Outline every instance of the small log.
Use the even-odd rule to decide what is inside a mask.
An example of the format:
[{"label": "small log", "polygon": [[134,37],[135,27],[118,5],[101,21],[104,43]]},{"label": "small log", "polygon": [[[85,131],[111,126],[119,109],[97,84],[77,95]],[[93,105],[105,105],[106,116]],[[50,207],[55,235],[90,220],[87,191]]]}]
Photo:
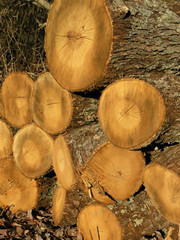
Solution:
[{"label": "small log", "polygon": [[1,159],[0,176],[0,205],[1,207],[5,207],[9,206],[11,211],[14,213],[20,211],[18,210],[27,211],[35,207],[36,207],[38,196],[38,190],[37,183],[34,179],[32,180],[28,178],[25,177],[18,169],[15,164],[13,157],[9,157],[7,158]]},{"label": "small log", "polygon": [[52,138],[45,132],[37,126],[35,124],[31,124],[24,127],[17,132],[14,137],[13,148],[13,153],[15,162],[20,171],[27,177],[32,178],[37,178],[45,174],[50,168],[52,164],[53,158],[53,152],[54,142]]},{"label": "small log", "polygon": [[4,111],[5,113],[3,117],[5,117],[10,124],[15,127],[21,127],[31,122],[32,120],[32,115],[30,105],[30,99],[32,88],[34,83],[32,79],[25,73],[21,72],[13,72],[7,76],[4,81],[2,87],[2,98],[4,106]]},{"label": "small log", "polygon": [[10,156],[12,152],[12,148],[13,138],[12,132],[10,128],[5,122],[0,119],[0,159],[6,158]]},{"label": "small log", "polygon": [[125,78],[115,82],[107,87],[103,92],[100,98],[98,116],[101,126],[105,134],[112,143],[120,147],[130,149],[137,149],[143,146],[147,145],[155,138],[156,138],[163,124],[165,116],[165,107],[164,102],[161,96],[157,90],[152,86],[143,81],[138,80],[140,79]]},{"label": "small log", "polygon": [[84,239],[90,240],[93,239],[102,239],[107,240],[111,239],[116,240],[122,240],[123,231],[115,215],[107,208],[103,206],[96,204],[92,205],[90,205],[81,210],[80,214],[79,214],[77,222],[78,230],[83,235]]},{"label": "small log", "polygon": [[61,132],[65,130],[69,124],[71,120],[73,108],[71,94],[60,86],[50,73],[47,73],[40,75],[35,83],[33,87],[31,98],[31,103],[33,118],[36,123],[45,131],[52,134],[56,134]]},{"label": "small log", "polygon": [[143,179],[146,190],[152,201],[155,206],[161,215],[165,217],[169,221],[180,225],[180,164],[179,160],[180,156],[180,151],[179,146],[174,146],[167,149],[165,149],[163,153],[155,161],[147,166],[145,170]]},{"label": "small log", "polygon": [[53,164],[54,170],[56,174],[58,183],[65,189],[68,190],[72,188],[76,181],[74,168],[73,163],[69,149],[66,142],[63,137],[64,136],[59,135],[56,139],[54,144],[53,157]]},{"label": "small log", "polygon": [[59,225],[62,217],[65,205],[66,197],[66,190],[63,188],[59,186],[56,190],[56,191],[53,198],[52,217],[54,222],[54,223],[56,226]]},{"label": "small log", "polygon": [[86,165],[86,166],[81,172],[81,177],[86,187],[86,191],[90,191],[90,196],[98,201],[106,204],[114,202],[111,200],[117,201],[124,200],[129,198],[134,195],[134,193],[138,191],[142,183],[142,179],[145,166],[145,163],[143,155],[141,151],[130,151],[126,149],[119,148],[111,143],[107,143],[100,148],[90,159]]},{"label": "small log", "polygon": [[5,110],[3,101],[2,96],[2,92],[0,89],[0,116],[3,117],[5,116]]}]

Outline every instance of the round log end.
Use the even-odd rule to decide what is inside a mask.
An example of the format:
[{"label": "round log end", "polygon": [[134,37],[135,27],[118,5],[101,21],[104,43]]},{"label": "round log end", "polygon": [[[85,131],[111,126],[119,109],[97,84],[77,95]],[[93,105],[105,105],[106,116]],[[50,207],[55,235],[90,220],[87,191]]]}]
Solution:
[{"label": "round log end", "polygon": [[121,79],[109,85],[103,92],[100,98],[98,113],[98,117],[102,128],[105,134],[110,141],[114,144],[120,147],[130,149],[137,149],[148,144],[156,137],[158,133],[161,128],[165,118],[165,107],[163,99],[157,90],[151,85],[141,80],[135,79]]},{"label": "round log end", "polygon": [[59,135],[55,141],[53,155],[53,166],[57,177],[57,181],[59,182],[61,186],[67,190],[71,189],[74,185],[76,181],[74,172],[74,168],[72,160],[70,151],[66,142],[63,136],[61,135]]},{"label": "round log end", "polygon": [[13,147],[13,153],[15,161],[16,164],[20,171],[27,177],[31,178],[35,178],[39,177],[43,175],[48,171],[52,164],[53,154],[53,147],[54,143],[52,138],[45,132],[38,127],[33,124],[29,124],[31,125],[26,126],[18,131],[15,136],[14,138]]},{"label": "round log end", "polygon": [[131,151],[124,149],[119,148],[111,143],[107,143],[98,150],[92,157],[87,164],[85,168],[82,172],[81,178],[85,184],[87,189],[91,190],[92,196],[97,200],[104,203],[112,203],[112,200],[116,201],[124,200],[132,196],[136,192],[137,192],[141,185],[145,166],[144,158],[142,152],[138,151]]},{"label": "round log end", "polygon": [[153,163],[153,164],[148,165],[145,170],[143,179],[146,190],[154,205],[160,214],[169,221],[176,224],[180,224],[180,178],[177,174],[170,170],[158,164]]},{"label": "round log end", "polygon": [[2,86],[2,96],[4,107],[4,116],[11,125],[19,128],[31,122],[32,120],[32,115],[30,105],[30,99],[32,88],[34,83],[33,81],[26,73],[22,72],[14,72],[10,74],[5,78],[5,79]]},{"label": "round log end", "polygon": [[58,226],[60,224],[63,213],[64,208],[65,206],[66,194],[66,190],[64,188],[60,187],[59,186],[56,190],[56,191],[53,198],[52,216],[54,223],[55,226]]},{"label": "round log end", "polygon": [[122,238],[122,229],[115,215],[107,208],[103,206],[96,204],[92,204],[94,205],[89,205],[83,208],[79,214],[77,222],[78,231],[83,235],[84,239],[89,240],[93,239],[97,239],[110,240],[110,239],[117,240],[121,240]]},{"label": "round log end", "polygon": [[14,213],[20,210],[25,211],[29,211],[27,210],[32,209],[36,206],[38,197],[38,189],[36,181],[25,177],[18,169],[15,165],[14,158],[10,157],[1,160],[0,175],[0,205],[1,207],[5,207],[9,206],[11,211]]},{"label": "round log end", "polygon": [[113,29],[110,15],[106,6],[103,0],[97,0],[93,1],[87,0],[78,0],[73,2],[69,0],[65,1],[55,0],[50,11],[46,27],[45,48],[48,64],[50,71],[56,80],[65,88],[70,91],[82,91],[86,89],[94,87],[96,83],[100,81],[105,71],[110,58],[110,55],[112,47],[112,41]]},{"label": "round log end", "polygon": [[0,120],[0,159],[2,159],[10,156],[12,152],[12,148],[13,138],[12,133],[10,128],[4,121]]},{"label": "round log end", "polygon": [[54,134],[59,133],[65,130],[71,121],[73,109],[73,103],[71,95],[68,91],[62,88],[53,77],[50,73],[45,73],[40,76],[35,83],[32,91],[31,102],[33,117],[34,121],[44,130],[49,133]]}]

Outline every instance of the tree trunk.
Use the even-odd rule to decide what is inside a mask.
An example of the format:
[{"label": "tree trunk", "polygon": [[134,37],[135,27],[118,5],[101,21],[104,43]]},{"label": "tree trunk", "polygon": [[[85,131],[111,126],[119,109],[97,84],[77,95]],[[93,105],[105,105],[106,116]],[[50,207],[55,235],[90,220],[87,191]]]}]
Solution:
[{"label": "tree trunk", "polygon": [[[118,16],[118,11],[112,10],[112,1],[106,0],[107,4],[110,10],[113,21],[114,33],[114,44],[111,61],[108,67],[105,79],[106,82],[101,89],[96,89],[90,92],[78,93],[73,93],[74,103],[74,108],[73,119],[70,125],[64,134],[70,149],[76,170],[85,164],[94,151],[103,143],[107,140],[102,131],[98,122],[97,114],[99,98],[104,87],[114,81],[123,77],[131,77],[141,79],[153,85],[162,95],[165,101],[166,107],[166,119],[160,135],[153,143],[142,149],[146,157],[147,163],[155,161],[157,157],[164,154],[164,150],[168,151],[171,146],[180,143],[180,118],[179,109],[180,103],[179,92],[180,88],[179,69],[179,58],[180,46],[179,42],[180,24],[180,4],[178,0],[171,1],[169,0],[127,0],[123,3],[128,7],[129,12],[126,11],[126,17],[122,18],[122,11]],[[141,239],[143,235],[150,235],[156,230],[160,229],[166,233],[171,224],[159,215],[142,186],[138,193],[128,200],[119,202],[109,207],[116,215],[124,228],[124,239],[130,240]],[[93,202],[81,189],[80,184],[77,184],[73,190],[67,192],[67,205],[65,209],[65,214],[61,223],[63,225],[71,225],[76,223],[77,216],[80,210],[87,204]],[[39,180],[43,187],[42,192],[38,206],[51,206],[52,196],[56,187],[56,177],[49,178],[48,174],[44,178]],[[176,148],[171,148],[171,154],[167,154],[165,161],[175,153]]]}]

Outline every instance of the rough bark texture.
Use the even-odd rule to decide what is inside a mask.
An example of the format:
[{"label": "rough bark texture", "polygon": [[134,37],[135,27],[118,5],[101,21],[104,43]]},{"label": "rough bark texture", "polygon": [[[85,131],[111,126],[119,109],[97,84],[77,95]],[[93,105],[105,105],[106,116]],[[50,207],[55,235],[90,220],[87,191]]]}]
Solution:
[{"label": "rough bark texture", "polygon": [[174,172],[180,177],[180,148],[178,144],[174,146],[165,147],[164,151],[162,151],[158,149],[152,153],[151,158],[152,162],[158,163],[160,165]]},{"label": "rough bark texture", "polygon": [[[162,130],[159,136],[153,143],[142,149],[145,155],[147,163],[154,161],[160,157],[164,158],[168,165],[168,159],[175,155],[179,146],[171,146],[180,143],[180,100],[179,96],[180,88],[179,68],[180,64],[179,60],[180,44],[179,40],[180,28],[180,4],[179,0],[128,0],[120,1],[106,0],[112,16],[114,29],[114,41],[113,50],[110,63],[108,67],[104,85],[100,89],[96,89],[90,92],[78,93],[73,93],[74,103],[74,108],[73,119],[70,125],[64,134],[70,148],[76,170],[84,165],[96,149],[107,140],[102,131],[98,122],[97,114],[99,98],[104,87],[116,80],[123,77],[130,77],[142,79],[156,87],[160,92],[165,100],[166,108],[166,119]],[[143,239],[142,236],[150,235],[156,230],[161,230],[166,234],[171,224],[159,215],[142,186],[138,193],[128,200],[119,202],[113,205],[108,206],[116,215],[124,228],[124,240],[138,240]],[[71,225],[76,224],[77,215],[82,208],[87,204],[94,202],[81,189],[81,183],[78,182],[74,189],[68,191],[65,212],[61,225]],[[54,172],[52,171],[44,177],[38,180],[41,190],[38,207],[52,207],[52,198],[56,187],[56,178]],[[174,156],[171,161],[179,161]],[[175,235],[173,239],[177,239]]]}]

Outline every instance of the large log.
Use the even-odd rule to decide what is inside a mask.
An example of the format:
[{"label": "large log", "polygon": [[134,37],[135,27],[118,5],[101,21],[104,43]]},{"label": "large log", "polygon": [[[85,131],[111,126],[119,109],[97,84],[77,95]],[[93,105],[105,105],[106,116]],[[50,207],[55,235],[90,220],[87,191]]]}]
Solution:
[{"label": "large log", "polygon": [[[113,81],[123,77],[132,77],[139,78],[155,86],[162,95],[165,101],[166,107],[166,119],[159,138],[143,149],[147,163],[156,160],[158,153],[158,157],[163,154],[163,151],[180,142],[180,137],[179,133],[180,127],[179,107],[180,103],[179,94],[180,85],[178,75],[179,62],[178,55],[180,51],[178,36],[180,31],[178,25],[180,18],[178,0],[171,3],[168,1],[123,1],[130,10],[131,15],[126,18],[122,18],[122,14],[115,14],[110,7],[110,2],[107,2],[113,19],[114,33],[114,46],[111,61],[107,70],[105,87]],[[87,161],[99,146],[107,140],[98,122],[97,114],[99,97],[103,88],[89,92],[73,94],[74,102],[74,107],[73,120],[64,135],[69,145],[76,170],[81,166],[84,166]],[[151,235],[155,230],[160,229],[166,234],[169,227],[172,224],[165,220],[157,211],[153,205],[147,194],[142,186],[140,191],[127,201],[122,201],[108,206],[116,215],[124,228],[124,239],[130,240],[141,239],[143,235]],[[77,184],[74,189],[67,192],[67,204],[65,208],[65,214],[60,225],[71,225],[76,224],[77,216],[80,210],[87,204],[94,202],[89,196],[84,193],[80,184]],[[41,180],[45,183],[39,206],[46,205],[51,206],[51,201],[55,186],[56,177],[52,177],[50,181],[48,177]],[[171,155],[175,151],[172,147]]]},{"label": "large log", "polygon": [[[131,13],[122,18],[122,14],[112,10],[112,1],[106,1],[108,6],[113,20],[114,36],[114,44],[111,61],[108,67],[104,86],[100,89],[96,89],[90,92],[78,93],[73,93],[74,103],[74,108],[73,119],[69,127],[64,134],[70,149],[76,170],[81,166],[84,166],[87,161],[99,146],[107,140],[98,122],[97,114],[99,98],[104,87],[116,80],[123,77],[128,77],[139,78],[153,85],[162,95],[165,101],[166,107],[166,119],[162,130],[159,137],[152,143],[143,150],[146,157],[147,163],[156,160],[158,151],[158,156],[163,155],[163,150],[172,147],[170,146],[180,142],[180,134],[179,136],[180,124],[179,110],[180,100],[179,95],[180,85],[178,76],[180,47],[178,38],[180,30],[179,25],[180,16],[179,11],[180,5],[178,1],[152,1],[148,0],[140,1],[123,1]],[[140,191],[127,201],[122,201],[108,207],[116,214],[124,229],[124,239],[132,240],[137,239],[141,239],[143,235],[151,235],[155,230],[160,229],[167,234],[168,228],[171,224],[162,217],[157,211],[153,205],[147,194],[142,186]],[[77,215],[84,206],[94,201],[82,191],[81,185],[77,184],[73,190],[67,192],[67,205],[65,209],[65,214],[61,223],[63,225],[71,225],[76,224]],[[51,201],[55,186],[56,177],[52,177],[50,181],[46,176],[45,178],[40,180],[44,183],[43,193],[39,205],[51,206]],[[171,155],[174,150],[172,149]]]}]

